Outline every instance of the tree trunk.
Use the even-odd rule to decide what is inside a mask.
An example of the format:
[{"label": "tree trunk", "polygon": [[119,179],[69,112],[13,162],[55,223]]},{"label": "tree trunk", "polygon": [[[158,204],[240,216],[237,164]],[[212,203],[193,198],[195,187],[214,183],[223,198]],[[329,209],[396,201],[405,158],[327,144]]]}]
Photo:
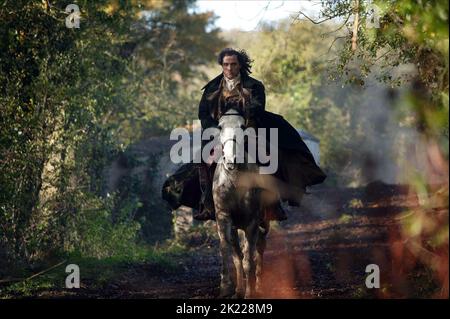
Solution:
[{"label": "tree trunk", "polygon": [[354,11],[354,20],[352,38],[352,51],[356,51],[357,47],[357,38],[359,22],[359,0],[355,0],[355,3],[353,11]]}]

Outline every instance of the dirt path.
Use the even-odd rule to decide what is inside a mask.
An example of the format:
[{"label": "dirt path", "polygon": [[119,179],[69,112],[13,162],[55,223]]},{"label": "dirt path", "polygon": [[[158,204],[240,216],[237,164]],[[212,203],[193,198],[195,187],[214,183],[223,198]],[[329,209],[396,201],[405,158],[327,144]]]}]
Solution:
[{"label": "dirt path", "polygon": [[[330,188],[314,189],[311,195],[306,197],[301,208],[289,212],[289,219],[271,230],[265,257],[265,271],[262,298],[362,298],[385,297],[423,297],[433,289],[427,271],[419,265],[414,266],[408,273],[402,273],[398,265],[393,262],[393,243],[397,239],[399,223],[397,217],[399,213],[417,206],[417,198],[410,196],[405,188],[375,183],[364,188],[339,190]],[[218,255],[217,242],[209,247],[196,248],[178,261],[179,270],[175,272],[150,265],[131,265],[116,282],[110,284],[106,290],[98,291],[84,291],[82,296],[109,298],[216,298],[218,294],[220,264]],[[381,289],[367,289],[365,285],[366,266],[370,264],[376,264],[380,267],[381,279]]]}]

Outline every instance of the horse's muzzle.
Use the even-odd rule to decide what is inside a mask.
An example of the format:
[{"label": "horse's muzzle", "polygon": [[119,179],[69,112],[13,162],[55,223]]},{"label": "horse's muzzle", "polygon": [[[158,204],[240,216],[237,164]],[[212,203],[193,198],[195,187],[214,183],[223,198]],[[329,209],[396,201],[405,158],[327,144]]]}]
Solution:
[{"label": "horse's muzzle", "polygon": [[225,166],[227,170],[234,170],[236,168],[236,164],[231,162],[227,163],[225,163]]},{"label": "horse's muzzle", "polygon": [[231,158],[225,158],[225,156],[224,155],[223,160],[224,164],[226,169],[229,170],[233,170],[237,167],[236,160],[236,156],[232,156]]}]

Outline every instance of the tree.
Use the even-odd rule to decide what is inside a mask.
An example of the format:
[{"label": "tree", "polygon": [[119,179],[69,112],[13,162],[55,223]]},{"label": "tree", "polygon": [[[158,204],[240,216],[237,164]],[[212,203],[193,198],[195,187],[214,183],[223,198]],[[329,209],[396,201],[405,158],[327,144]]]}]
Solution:
[{"label": "tree", "polygon": [[[42,258],[49,254],[66,250],[94,251],[96,236],[100,236],[97,245],[111,244],[107,254],[113,253],[113,242],[122,245],[133,240],[139,230],[133,217],[140,204],[120,205],[114,197],[108,198],[104,192],[103,170],[112,157],[140,138],[145,127],[152,123],[162,131],[169,129],[163,125],[185,119],[181,82],[173,76],[179,73],[182,79],[193,77],[196,67],[205,63],[215,50],[214,45],[220,43],[215,30],[206,30],[214,18],[209,14],[196,14],[189,11],[194,1],[78,1],[81,13],[80,28],[66,29],[66,1],[4,1],[0,7],[0,127],[0,253],[2,262],[26,262]],[[113,215],[114,205],[127,212],[115,225]],[[164,123],[165,115],[170,112],[176,115]]]},{"label": "tree", "polygon": [[[449,138],[448,134],[449,98],[448,5],[447,1],[438,0],[424,1],[394,0],[386,1],[328,0],[322,2],[323,8],[322,15],[326,17],[339,17],[345,21],[343,25],[349,28],[335,64],[334,75],[339,78],[342,74],[349,82],[359,83],[364,86],[366,77],[370,74],[376,74],[378,79],[393,86],[401,86],[407,90],[406,99],[399,100],[396,105],[401,125],[411,128],[416,135],[414,144],[410,146],[401,166],[406,171],[409,184],[420,200],[418,211],[408,213],[402,220],[400,249],[409,251],[422,263],[430,268],[441,288],[437,296],[448,298],[448,174]],[[414,70],[396,77],[395,71],[407,64]],[[370,21],[375,13],[379,23],[375,27]],[[348,23],[350,14],[354,16],[353,27],[350,31],[352,24]],[[434,213],[437,208],[441,213]]]}]

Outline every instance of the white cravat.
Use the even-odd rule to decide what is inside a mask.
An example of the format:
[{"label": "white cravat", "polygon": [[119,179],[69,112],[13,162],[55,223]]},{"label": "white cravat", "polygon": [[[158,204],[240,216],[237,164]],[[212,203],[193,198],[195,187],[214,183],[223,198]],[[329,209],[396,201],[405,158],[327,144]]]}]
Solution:
[{"label": "white cravat", "polygon": [[223,77],[225,78],[225,83],[228,90],[229,91],[233,90],[240,82],[241,77],[239,72],[239,75],[232,79],[228,79],[227,77]]}]

